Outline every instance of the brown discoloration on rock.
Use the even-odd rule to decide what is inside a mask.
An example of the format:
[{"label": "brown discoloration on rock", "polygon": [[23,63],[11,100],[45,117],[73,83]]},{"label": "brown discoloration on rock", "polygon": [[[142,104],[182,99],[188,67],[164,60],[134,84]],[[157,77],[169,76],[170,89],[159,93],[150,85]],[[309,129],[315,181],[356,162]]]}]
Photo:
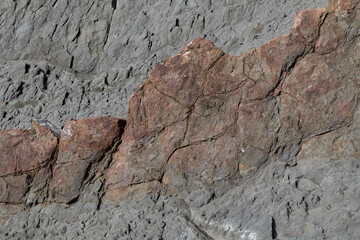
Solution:
[{"label": "brown discoloration on rock", "polygon": [[273,146],[275,146],[276,142],[277,132],[280,127],[280,122],[277,115],[277,111],[276,100],[269,100],[267,101],[263,101],[241,104],[238,111],[237,127],[238,127],[237,141],[239,156],[239,161],[241,164],[249,169],[256,168],[262,165],[268,158]]},{"label": "brown discoloration on rock", "polygon": [[314,9],[302,11],[297,13],[294,22],[290,35],[291,39],[299,41],[306,44],[308,46],[312,46],[317,39],[319,34],[320,27],[324,20],[327,14],[327,10],[320,8]]},{"label": "brown discoloration on rock", "polygon": [[185,196],[190,193],[191,189],[202,187],[204,188],[209,187],[216,181],[222,179],[227,179],[232,177],[237,173],[238,167],[238,157],[237,142],[233,133],[229,133],[216,139],[200,142],[182,148],[176,151],[168,163],[163,180],[163,183],[168,184],[175,192],[180,192]]},{"label": "brown discoloration on rock", "polygon": [[[51,130],[40,126],[34,121],[30,130],[15,129],[13,130],[0,130],[0,151],[1,155],[0,164],[0,202],[17,203],[23,203],[25,200],[25,195],[31,186],[35,187],[38,186],[38,182],[31,182],[42,168],[47,167],[56,149],[57,143],[57,139],[51,132]],[[47,182],[47,177],[41,179],[42,182]]]},{"label": "brown discoloration on rock", "polygon": [[159,180],[163,176],[163,171],[169,158],[177,147],[179,147],[184,137],[186,129],[186,122],[182,121],[177,124],[165,128],[161,131],[148,133],[141,138],[134,139],[131,133],[133,129],[128,126],[127,127],[124,134],[123,141],[113,159],[114,164],[111,167],[107,173],[107,188],[110,189],[121,188],[133,184],[155,180]]},{"label": "brown discoloration on rock", "polygon": [[192,114],[189,116],[187,132],[183,142],[182,146],[190,144],[195,142],[207,140],[223,135],[235,124],[236,120],[236,114],[240,100],[240,90],[237,90],[232,93],[216,95],[212,95],[205,97],[201,97],[194,106]]},{"label": "brown discoloration on rock", "polygon": [[30,130],[15,129],[13,130],[4,130],[0,131],[0,151],[2,154],[2,158],[0,162],[0,176],[27,171],[38,168],[43,165],[48,161],[55,150],[57,143],[56,137],[51,132],[51,130],[40,126],[34,121]]},{"label": "brown discoloration on rock", "polygon": [[77,196],[87,177],[92,174],[97,164],[102,164],[98,162],[102,160],[105,165],[106,161],[102,159],[107,151],[111,150],[111,147],[120,139],[125,123],[124,121],[109,117],[99,117],[67,122],[62,131],[59,146],[59,151],[56,163],[53,168],[53,176],[50,183],[50,200],[60,202],[69,202]]},{"label": "brown discoloration on rock", "polygon": [[206,78],[206,72],[225,54],[208,40],[202,39],[195,40],[186,47],[177,55],[159,63],[154,69],[149,76],[149,80],[154,84],[156,89],[165,94],[170,96],[178,102],[185,106],[192,106],[196,100],[202,93]]},{"label": "brown discoloration on rock", "polygon": [[333,5],[337,6],[338,11],[348,11],[354,9],[356,6],[360,1],[358,0],[338,0],[338,3]]},{"label": "brown discoloration on rock", "polygon": [[149,181],[151,182],[147,182],[140,184],[136,184],[128,186],[124,188],[119,188],[112,190],[108,191],[106,195],[101,199],[105,203],[115,204],[120,202],[123,201],[133,201],[140,200],[146,197],[150,196],[154,196],[155,199],[161,189],[161,185],[160,182],[156,181]]},{"label": "brown discoloration on rock", "polygon": [[11,175],[4,177],[3,176],[0,180],[1,195],[0,196],[1,202],[10,203],[17,203],[15,204],[23,203],[25,199],[25,196],[30,187],[32,179],[32,174],[33,176],[34,172],[27,174],[26,173],[19,175]]},{"label": "brown discoloration on rock", "polygon": [[330,13],[334,12],[337,8],[338,0],[330,0],[328,3],[327,8],[326,8],[329,13]]},{"label": "brown discoloration on rock", "polygon": [[[35,200],[43,201],[47,196],[36,191],[49,190],[51,201],[68,202],[77,197],[84,184],[101,175],[112,159],[110,167],[105,176],[106,180],[104,200],[110,202],[142,198],[150,193],[156,193],[165,185],[178,194],[190,205],[199,207],[232,187],[232,181],[260,167],[270,159],[286,161],[292,164],[314,157],[322,158],[359,157],[360,141],[356,134],[360,130],[350,122],[358,123],[360,118],[357,106],[360,81],[360,41],[357,36],[360,27],[359,0],[339,0],[329,4],[330,14],[324,9],[305,10],[297,14],[290,34],[273,40],[238,57],[233,57],[223,52],[206,39],[195,39],[178,54],[157,64],[147,79],[130,100],[127,125],[122,136],[124,121],[108,117],[93,118],[68,122],[62,131],[55,164],[50,168],[48,163],[55,151],[57,140],[48,129],[42,128],[35,123],[30,131],[20,130],[0,131],[0,150],[4,156],[0,163],[0,202],[20,203],[24,201],[28,191],[36,195]],[[200,191],[205,197],[196,198]],[[122,144],[117,148],[120,136]]]},{"label": "brown discoloration on rock", "polygon": [[308,55],[297,64],[292,72],[285,81],[283,85],[283,93],[281,97],[282,110],[281,115],[284,126],[287,125],[286,131],[293,130],[302,137],[306,137],[312,135],[316,135],[342,124],[346,124],[352,116],[356,102],[358,91],[354,83],[343,78],[326,63],[323,57],[315,54]]},{"label": "brown discoloration on rock", "polygon": [[320,35],[316,43],[315,48],[315,52],[321,54],[326,54],[331,52],[335,50],[344,40],[345,35],[345,31],[342,31],[338,26],[337,28],[336,21],[337,21],[335,15],[332,14],[327,17],[327,21],[325,21],[321,27],[320,31]]},{"label": "brown discoloration on rock", "polygon": [[[333,63],[332,54],[336,52],[344,52],[344,25],[338,25],[334,13],[329,14],[325,9],[315,9],[298,12],[290,35],[277,38],[256,49],[235,57],[225,54],[208,41],[203,39],[196,39],[175,56],[163,61],[155,67],[148,79],[130,100],[128,122],[123,138],[123,142],[115,156],[113,164],[107,174],[107,194],[115,195],[118,190],[120,195],[128,186],[141,185],[150,181],[161,181],[192,204],[188,197],[195,191],[207,191],[211,196],[214,185],[226,179],[234,179],[240,174],[247,174],[249,170],[258,168],[270,158],[280,155],[293,159],[300,149],[301,140],[346,125],[353,116],[358,92],[356,84],[350,80],[344,80],[341,73],[329,65]],[[203,199],[195,206],[200,206],[207,199]],[[335,4],[341,7],[344,2]]]},{"label": "brown discoloration on rock", "polygon": [[266,82],[271,88],[267,89],[264,93],[265,96],[279,83],[282,72],[287,70],[297,59],[305,53],[306,49],[306,45],[293,40],[289,36],[277,38],[261,46],[257,50],[259,57],[258,64],[260,64],[260,68],[262,71],[262,80]]},{"label": "brown discoloration on rock", "polygon": [[358,134],[358,129],[352,129],[342,128],[316,137],[305,140],[301,146],[301,150],[298,155],[298,159],[303,162],[310,161],[315,158],[336,160],[341,159],[345,159],[358,158],[359,154],[360,146],[360,139]]},{"label": "brown discoloration on rock", "polygon": [[339,20],[349,20],[351,19],[351,15],[359,9],[355,9],[359,4],[360,1],[358,0],[331,0],[328,5],[328,9],[330,9],[330,12],[334,13],[335,16],[339,18]]}]

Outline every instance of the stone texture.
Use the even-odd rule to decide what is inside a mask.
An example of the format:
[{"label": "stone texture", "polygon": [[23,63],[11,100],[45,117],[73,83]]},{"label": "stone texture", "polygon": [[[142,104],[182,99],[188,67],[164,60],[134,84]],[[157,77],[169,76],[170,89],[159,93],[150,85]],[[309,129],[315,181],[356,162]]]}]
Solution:
[{"label": "stone texture", "polygon": [[[66,203],[35,204],[26,211],[19,211],[23,205],[3,202],[0,206],[10,207],[8,213],[0,212],[0,237],[6,239],[86,238],[97,239],[316,239],[360,239],[359,223],[360,216],[359,167],[360,119],[358,102],[359,88],[359,0],[337,0],[330,3],[327,11],[323,9],[306,10],[297,14],[290,34],[276,39],[236,57],[226,54],[206,39],[197,39],[188,44],[180,53],[159,63],[130,100],[127,124],[119,147],[113,139],[121,136],[98,122],[120,122],[109,117],[71,121],[65,125],[59,144],[58,162],[54,163],[55,178],[70,170],[70,177],[60,177],[66,184],[62,190],[56,192],[52,200]],[[37,186],[45,176],[50,179],[54,174],[46,168],[41,168],[32,181]],[[15,174],[7,181],[23,186],[28,183]],[[181,35],[180,23],[176,20],[172,40]],[[22,88],[22,82],[12,88],[17,94]],[[55,183],[50,180],[39,189],[45,189]],[[113,160],[106,175],[102,176],[111,158]],[[36,193],[31,187],[27,200]],[[112,1],[112,7],[118,9],[118,2]],[[189,6],[196,6],[195,2],[188,1]],[[93,61],[87,55],[84,61]],[[43,125],[52,126],[45,121]]]},{"label": "stone texture", "polygon": [[[345,91],[339,91],[340,79],[316,58],[311,61],[312,52],[320,33],[320,27],[327,13],[326,9],[314,9],[297,13],[290,35],[273,40],[256,49],[237,57],[233,57],[223,52],[207,39],[197,39],[188,44],[180,53],[157,64],[142,87],[138,89],[130,101],[128,119],[122,144],[114,157],[114,162],[107,174],[107,195],[116,194],[127,186],[157,180],[170,186],[172,190],[183,196],[187,203],[199,206],[207,203],[217,194],[221,196],[225,191],[216,191],[217,185],[225,181],[238,178],[250,170],[258,168],[267,161],[272,154],[276,154],[278,148],[296,143],[298,139],[289,137],[289,132],[295,131],[294,135],[301,138],[344,122],[352,113],[356,104],[356,95],[358,91],[352,83],[340,85]],[[291,111],[301,112],[302,119],[300,129],[294,129],[294,118],[299,115]],[[320,92],[301,92],[306,85]],[[290,100],[299,94],[299,107]],[[330,111],[322,106],[325,104],[337,110]],[[314,105],[309,109],[305,109],[310,101]],[[318,105],[313,99],[320,94]],[[306,75],[307,68],[313,76]],[[316,65],[319,70],[313,70]],[[327,82],[327,88],[322,87]]]},{"label": "stone texture", "polygon": [[75,119],[66,123],[59,140],[53,135],[49,128],[43,127],[34,121],[31,129],[27,130],[16,129],[14,130],[4,130],[0,131],[0,151],[2,154],[0,165],[1,203],[16,204],[25,204],[30,205],[38,203],[50,201],[55,202],[69,202],[77,198],[80,191],[87,182],[94,181],[100,177],[108,166],[111,159],[112,152],[117,148],[125,125],[125,121],[109,117],[98,117],[75,121]]},{"label": "stone texture", "polygon": [[[22,203],[26,199],[26,195],[30,188],[34,188],[39,187],[39,185],[48,181],[46,175],[42,174],[42,169],[48,167],[53,158],[57,145],[57,138],[53,135],[49,129],[40,126],[35,122],[33,122],[31,129],[27,130],[16,129],[12,130],[0,130],[0,150],[1,154],[0,169],[0,194],[0,203]],[[34,180],[38,177],[42,178],[39,182]]]},{"label": "stone texture", "polygon": [[117,145],[121,137],[122,132],[125,125],[125,121],[109,117],[98,117],[94,118],[68,121],[65,125],[61,133],[57,158],[52,171],[52,178],[49,187],[50,201],[65,202],[69,202],[78,196],[81,189],[85,183],[93,178],[98,178],[107,167],[110,156],[105,156],[106,152],[111,152]]},{"label": "stone texture", "polygon": [[267,1],[235,0],[218,1],[176,0],[154,0],[151,5],[143,1],[132,2],[115,0],[111,1],[91,0],[85,2],[61,0],[18,1],[4,0],[0,2],[0,33],[1,37],[0,48],[0,103],[0,129],[22,128],[26,129],[30,127],[32,119],[48,120],[61,129],[67,120],[107,115],[126,119],[128,99],[144,81],[156,63],[177,53],[188,43],[196,38],[203,37],[210,40],[226,52],[234,56],[239,55],[276,37],[287,34],[290,29],[295,13],[301,10],[326,6],[327,0],[281,0]]}]

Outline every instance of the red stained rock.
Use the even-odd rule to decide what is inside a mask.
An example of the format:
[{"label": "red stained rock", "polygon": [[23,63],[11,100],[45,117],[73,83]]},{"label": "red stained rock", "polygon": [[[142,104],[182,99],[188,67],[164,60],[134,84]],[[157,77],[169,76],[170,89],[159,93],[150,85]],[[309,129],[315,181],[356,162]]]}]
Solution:
[{"label": "red stained rock", "polygon": [[50,200],[60,202],[68,202],[77,197],[81,188],[86,180],[92,176],[100,175],[104,167],[109,159],[103,159],[105,155],[115,144],[120,139],[125,123],[123,120],[107,117],[98,117],[94,118],[68,121],[62,130],[59,145],[59,150],[57,160],[53,168],[53,176],[50,182]]},{"label": "red stained rock", "polygon": [[230,131],[228,133],[217,138],[207,140],[188,145],[181,148],[174,152],[167,165],[162,182],[170,186],[171,189],[185,198],[194,190],[199,189],[206,189],[210,192],[213,188],[213,184],[217,181],[230,179],[236,175],[238,171],[238,153],[239,153],[237,140],[235,135]]},{"label": "red stained rock", "polygon": [[276,144],[277,134],[281,124],[277,114],[278,108],[276,99],[270,99],[268,100],[241,104],[238,111],[237,126],[238,127],[237,142],[239,157],[238,155],[241,171],[246,171],[249,169],[257,168],[267,161],[271,152]]},{"label": "red stained rock", "polygon": [[323,57],[315,54],[309,54],[296,65],[291,73],[284,82],[283,87],[283,92],[281,96],[281,102],[282,106],[281,117],[286,128],[282,130],[288,132],[287,139],[291,136],[289,129],[296,131],[295,135],[301,135],[301,137],[306,137],[310,135],[316,135],[338,126],[346,124],[352,117],[357,100],[358,90],[354,82],[343,78],[339,73],[331,68]]},{"label": "red stained rock", "polygon": [[[33,122],[31,129],[27,130],[16,129],[12,130],[0,130],[0,151],[1,155],[0,164],[0,202],[15,203],[23,203],[26,199],[26,194],[31,186],[35,188],[35,187],[39,186],[39,182],[33,182],[33,180],[42,168],[47,167],[56,149],[57,143],[57,139],[51,132],[51,130],[40,126],[35,122]],[[48,180],[45,175],[41,178],[41,182],[45,182]]]},{"label": "red stained rock", "polygon": [[319,35],[319,32],[320,26],[323,22],[328,12],[324,9],[320,8],[318,9],[305,10],[297,13],[294,22],[291,32],[291,38],[298,40],[299,40],[307,45],[312,45],[317,39]]},{"label": "red stained rock", "polygon": [[354,9],[356,5],[360,2],[359,0],[338,0],[337,6],[338,4],[338,9],[339,11],[350,10]]},{"label": "red stained rock", "polygon": [[[331,54],[337,51],[345,52],[344,27],[336,23],[336,15],[323,9],[314,9],[297,13],[290,35],[275,39],[254,50],[237,57],[232,57],[215,47],[210,41],[203,39],[195,39],[178,54],[161,62],[155,67],[142,87],[134,94],[129,104],[128,124],[123,135],[123,142],[114,157],[113,162],[106,176],[107,180],[105,197],[109,199],[129,193],[131,188],[152,182],[160,181],[182,196],[187,202],[200,206],[210,199],[212,195],[217,193],[213,188],[218,182],[235,179],[239,176],[259,167],[270,158],[280,155],[295,157],[299,150],[299,139],[313,136],[348,123],[355,110],[358,89],[354,82],[343,78],[339,71],[329,65],[334,62]],[[205,191],[207,196],[194,200],[194,192]],[[335,5],[341,7],[345,2]]]},{"label": "red stained rock", "polygon": [[213,67],[216,62],[225,54],[208,40],[202,39],[197,39],[188,44],[180,53],[166,60],[159,63],[150,74],[148,81],[153,83],[155,88],[162,93],[172,98],[177,102],[185,106],[192,106],[198,97],[202,94],[203,86],[206,80],[206,72]]},{"label": "red stained rock", "polygon": [[[297,14],[290,34],[273,40],[238,57],[233,57],[223,52],[206,39],[195,39],[178,54],[157,64],[143,85],[138,89],[129,102],[129,110],[126,129],[124,121],[108,117],[100,117],[67,122],[62,132],[54,165],[50,167],[58,141],[49,130],[34,123],[32,129],[0,131],[0,151],[3,155],[0,164],[0,203],[20,203],[30,199],[41,200],[48,197],[50,201],[69,202],[76,198],[86,183],[101,176],[112,160],[110,167],[106,174],[105,201],[116,202],[125,199],[137,199],[151,193],[156,193],[165,185],[178,194],[191,205],[199,207],[232,187],[233,181],[260,167],[270,159],[275,159],[289,162],[317,157],[330,158],[344,156],[351,158],[359,156],[358,124],[360,117],[357,107],[360,79],[360,41],[357,36],[360,25],[359,0],[336,0],[329,4],[329,13],[324,9],[305,10]],[[120,138],[122,142],[117,149]],[[49,196],[43,194],[49,192]]]},{"label": "red stained rock", "polygon": [[157,181],[149,181],[151,182],[147,182],[140,184],[136,184],[123,188],[119,188],[112,190],[108,191],[107,193],[102,200],[103,202],[112,204],[121,202],[122,201],[140,200],[149,196],[154,196],[155,200],[156,199],[161,189],[161,184]]}]

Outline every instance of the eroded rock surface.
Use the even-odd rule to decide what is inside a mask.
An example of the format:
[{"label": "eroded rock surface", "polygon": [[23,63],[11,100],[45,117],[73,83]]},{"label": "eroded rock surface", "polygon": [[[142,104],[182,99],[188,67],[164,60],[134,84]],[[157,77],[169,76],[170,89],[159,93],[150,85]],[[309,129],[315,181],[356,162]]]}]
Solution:
[{"label": "eroded rock surface", "polygon": [[238,57],[230,57],[206,39],[197,39],[193,41],[178,54],[159,63],[150,74],[148,79],[129,101],[129,114],[122,144],[114,157],[114,162],[107,175],[107,195],[115,194],[130,185],[149,182],[155,180],[160,181],[182,196],[190,205],[201,206],[216,196],[220,196],[233,185],[231,180],[241,177],[242,173],[258,168],[268,160],[278,156],[288,161],[295,157],[299,150],[299,144],[304,138],[322,133],[346,124],[352,116],[357,102],[358,90],[355,83],[349,79],[342,79],[326,62],[326,57],[313,52],[320,33],[320,28],[328,13],[324,8],[298,12],[292,30],[288,36],[275,39]]},{"label": "eroded rock surface", "polygon": [[18,129],[12,130],[0,130],[0,148],[1,156],[0,167],[1,194],[0,203],[10,204],[25,204],[30,205],[49,201],[54,202],[67,203],[77,198],[84,185],[99,178],[107,168],[111,159],[112,152],[116,149],[120,141],[121,135],[125,125],[125,121],[109,117],[99,117],[75,121],[74,120],[67,122],[62,132],[60,139],[54,136],[50,129],[41,126],[34,121],[31,130],[25,130]]},{"label": "eroded rock surface", "polygon": [[[98,178],[105,170],[109,163],[112,151],[114,151],[119,143],[122,132],[125,125],[125,121],[109,117],[99,117],[97,118],[92,118],[75,121],[73,120],[66,123],[61,133],[59,144],[59,150],[56,161],[53,167],[53,174],[49,188],[50,199],[62,202],[69,202],[78,196],[81,189],[85,183],[93,178]],[[108,156],[104,155],[109,152]]]},{"label": "eroded rock surface", "polygon": [[0,86],[0,129],[22,128],[26,129],[30,127],[32,119],[47,119],[60,129],[68,120],[108,115],[120,118],[126,118],[129,98],[144,81],[156,63],[177,53],[188,43],[196,38],[205,37],[229,54],[238,55],[275,37],[287,34],[296,11],[312,8],[326,6],[327,0],[276,0],[272,1],[230,0],[225,1],[171,0],[156,0],[149,3],[145,1],[93,0],[85,1],[70,0],[31,1],[23,0],[19,1],[3,0],[0,4]]},{"label": "eroded rock surface", "polygon": [[15,204],[22,203],[27,199],[24,199],[30,188],[42,191],[49,178],[48,168],[56,151],[57,143],[57,138],[53,135],[49,129],[40,126],[34,121],[31,129],[27,130],[16,129],[12,130],[4,130],[0,131],[0,150],[1,154],[0,169],[0,180],[1,184],[0,191],[0,203],[4,203]]},{"label": "eroded rock surface", "polygon": [[[353,52],[358,52],[358,9],[355,1],[347,3],[337,2],[330,10],[316,9],[299,12],[296,16],[292,30],[288,36],[280,37],[237,57],[226,54],[206,39],[195,39],[178,54],[157,64],[143,86],[139,88],[130,101],[128,119],[123,138],[124,142],[114,156],[114,161],[108,172],[105,199],[129,194],[129,187],[146,188],[150,182],[158,181],[166,185],[192,208],[212,206],[212,199],[223,199],[222,196],[246,179],[254,170],[261,169],[270,162],[279,161],[277,168],[284,169],[296,166],[301,170],[308,164],[303,158],[310,155],[314,163],[324,154],[334,159],[334,155],[325,150],[347,153],[341,157],[337,152],[336,158],[357,162],[357,152],[356,137],[345,132],[358,132],[356,116],[359,90],[356,78],[360,73],[357,67],[349,69],[347,61],[357,61],[360,55],[354,56]],[[274,229],[272,235],[264,229],[254,234],[264,240],[277,235],[276,222],[286,225],[278,213],[273,212],[257,227]],[[304,173],[295,184],[296,189],[301,182],[304,191],[313,191],[323,184],[324,179],[310,180],[312,173],[308,176]],[[321,208],[320,196],[311,193],[296,204],[304,204],[304,214],[309,215],[309,208]],[[242,225],[232,226],[230,221],[225,235],[237,239],[244,236],[250,239],[251,231],[247,234],[238,230]],[[311,225],[316,236],[324,236],[325,227],[320,227],[321,234],[316,232],[317,219]],[[291,231],[283,230],[282,236],[302,236],[290,227]],[[209,218],[200,218],[198,224],[207,229]],[[329,37],[327,29],[331,29],[339,35]],[[223,237],[224,231],[219,236],[216,229],[213,236]],[[350,207],[355,212],[359,204]],[[352,147],[345,147],[350,141]],[[288,211],[293,208],[289,202]],[[355,172],[354,182],[358,177]]]},{"label": "eroded rock surface", "polygon": [[[359,239],[360,197],[358,186],[360,179],[359,167],[360,131],[359,85],[360,37],[360,0],[338,0],[329,2],[328,9],[305,10],[296,14],[293,27],[289,35],[277,38],[239,56],[233,57],[223,52],[209,40],[200,38],[192,41],[178,54],[157,64],[145,82],[130,99],[126,128],[124,121],[108,117],[101,117],[68,122],[63,129],[58,143],[51,131],[34,123],[32,130],[2,130],[0,136],[6,139],[11,132],[18,133],[22,139],[37,128],[39,132],[33,139],[41,138],[40,131],[52,137],[58,150],[49,157],[42,154],[40,169],[50,173],[46,185],[41,188],[45,195],[26,189],[16,193],[19,202],[3,200],[0,206],[0,236],[6,239],[18,238],[23,239],[70,238],[123,239]],[[8,163],[18,162],[16,153],[6,154]],[[25,176],[24,172],[9,167],[11,176]],[[0,150],[16,145],[2,140]],[[18,211],[26,202],[33,206],[26,211]],[[46,206],[39,200],[41,196],[52,203]],[[37,195],[34,201],[29,201],[29,193]],[[42,153],[44,148],[34,149]],[[13,207],[5,211],[3,207]]]}]

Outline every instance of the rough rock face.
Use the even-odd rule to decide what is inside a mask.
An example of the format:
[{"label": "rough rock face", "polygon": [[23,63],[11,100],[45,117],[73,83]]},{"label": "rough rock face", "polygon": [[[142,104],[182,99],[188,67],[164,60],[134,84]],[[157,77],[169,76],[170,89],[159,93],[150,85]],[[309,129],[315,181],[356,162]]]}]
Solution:
[{"label": "rough rock face", "polygon": [[50,183],[49,189],[50,198],[62,202],[68,202],[78,196],[81,187],[86,183],[85,180],[89,181],[89,178],[98,178],[106,168],[110,159],[110,155],[104,158],[105,154],[112,151],[116,148],[124,127],[126,121],[108,117],[100,117],[67,122],[62,131],[59,146],[59,150],[56,161],[53,167],[53,177]]},{"label": "rough rock face", "polygon": [[34,121],[30,130],[23,130],[19,129],[11,130],[6,130],[0,131],[0,150],[1,154],[0,169],[0,203],[21,203],[25,200],[24,197],[28,192],[30,187],[40,192],[46,183],[47,183],[49,175],[48,168],[55,152],[57,145],[57,140],[49,129],[40,126]]},{"label": "rough rock face", "polygon": [[1,169],[0,174],[1,188],[0,203],[17,204],[25,203],[32,204],[49,201],[56,202],[69,202],[78,196],[80,191],[84,184],[100,177],[109,164],[111,154],[118,145],[125,123],[125,121],[109,117],[100,117],[67,122],[61,134],[59,141],[52,133],[50,129],[40,126],[34,121],[31,130],[23,130],[19,129],[11,130],[0,130],[0,148],[2,155],[0,163]]},{"label": "rough rock face", "polygon": [[[30,130],[0,130],[0,149],[6,152],[6,159],[1,163],[5,170],[0,179],[5,182],[5,194],[0,206],[0,236],[6,239],[18,238],[23,239],[69,238],[124,239],[356,239],[360,238],[359,152],[360,146],[359,70],[360,54],[360,0],[338,0],[330,2],[328,9],[315,9],[298,12],[289,35],[277,38],[239,56],[233,57],[223,52],[210,41],[202,38],[193,40],[180,53],[157,64],[145,82],[130,99],[126,128],[125,121],[108,117],[100,117],[67,122],[58,141],[49,130],[35,123]],[[18,150],[30,146],[35,160],[23,159]],[[38,166],[34,172],[19,171],[16,164],[25,162],[24,166]],[[29,210],[8,215],[24,203],[33,204]],[[45,182],[40,191],[32,191],[35,186]],[[37,176],[46,176],[46,182],[36,181]],[[13,134],[21,140],[7,141]],[[30,140],[38,144],[45,142],[43,146],[31,145]],[[8,191],[14,184],[19,191]],[[53,201],[46,207],[42,201]],[[14,204],[15,209],[2,210]],[[7,180],[8,174],[16,180]]]},{"label": "rough rock face", "polygon": [[270,1],[234,0],[219,1],[179,0],[160,0],[146,1],[92,0],[84,1],[70,0],[38,0],[34,1],[22,0],[1,0],[0,8],[0,129],[23,128],[27,129],[31,124],[32,119],[47,119],[60,129],[68,120],[107,115],[126,119],[128,99],[143,82],[156,63],[175,54],[194,38],[205,37],[230,54],[238,55],[275,37],[288,33],[294,16],[297,11],[326,5],[327,0],[278,0]]},{"label": "rough rock face", "polygon": [[303,139],[320,134],[345,125],[354,114],[358,92],[356,84],[348,78],[343,78],[327,64],[328,56],[314,52],[315,46],[324,43],[317,43],[320,33],[320,28],[327,14],[326,9],[315,9],[299,12],[296,16],[292,30],[288,36],[275,39],[238,57],[233,57],[224,53],[209,41],[204,39],[197,39],[193,41],[178,54],[158,64],[150,74],[149,78],[130,100],[128,120],[123,139],[123,143],[114,157],[114,163],[107,174],[107,196],[126,190],[127,186],[154,181],[160,181],[182,196],[187,203],[198,207],[207,203],[213,198],[221,195],[233,186],[232,180],[252,169],[256,169],[270,159],[279,158],[294,164]]}]

